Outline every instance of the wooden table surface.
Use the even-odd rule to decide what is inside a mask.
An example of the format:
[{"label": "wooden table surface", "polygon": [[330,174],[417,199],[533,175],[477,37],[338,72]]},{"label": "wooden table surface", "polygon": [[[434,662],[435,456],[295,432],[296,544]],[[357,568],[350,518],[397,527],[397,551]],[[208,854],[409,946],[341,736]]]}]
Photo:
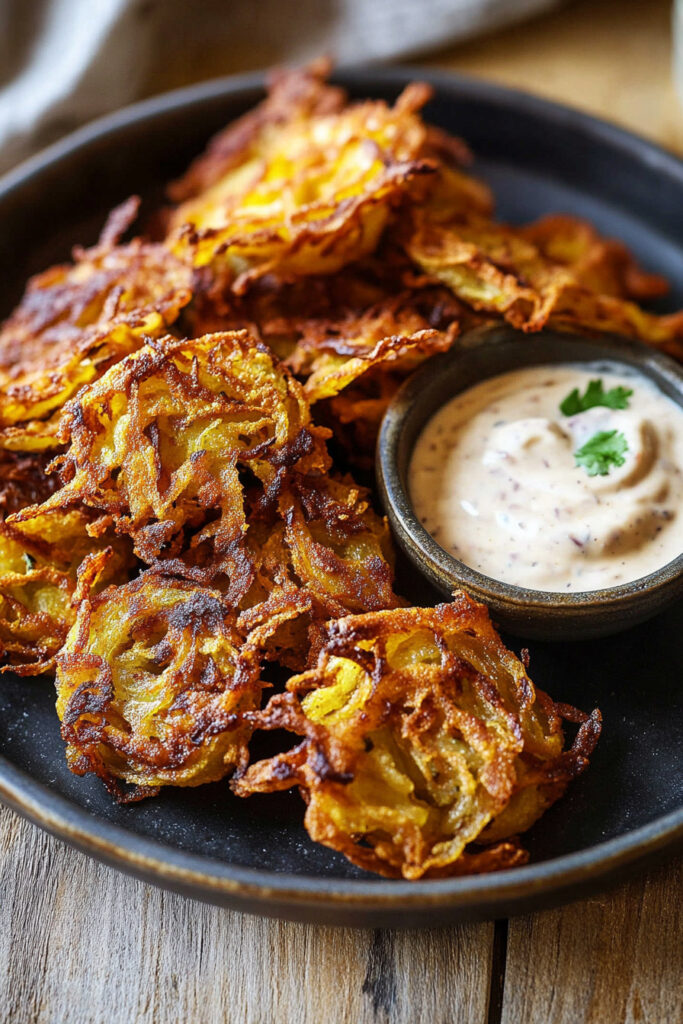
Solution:
[{"label": "wooden table surface", "polygon": [[[232,913],[157,890],[92,861],[1,808],[0,813],[0,1021],[15,1024],[158,1024],[230,1022],[234,1024],[347,1024],[418,1024],[581,1024],[676,1024],[683,1021],[681,990],[683,962],[680,926],[683,861],[675,861],[597,898],[518,919],[417,932],[357,931],[268,921]],[[683,120],[670,77],[670,4],[654,0],[586,0],[535,21],[433,56],[424,63],[482,76],[570,103],[619,122],[683,153]]]}]

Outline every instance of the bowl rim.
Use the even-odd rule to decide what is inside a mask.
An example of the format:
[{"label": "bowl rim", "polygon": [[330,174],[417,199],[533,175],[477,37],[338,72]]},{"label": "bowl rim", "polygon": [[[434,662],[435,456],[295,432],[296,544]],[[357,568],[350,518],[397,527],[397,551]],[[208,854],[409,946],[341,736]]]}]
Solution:
[{"label": "bowl rim", "polygon": [[[615,335],[579,334],[547,328],[529,335],[508,325],[495,324],[475,328],[460,335],[451,349],[427,360],[401,387],[392,400],[382,420],[376,448],[376,474],[381,498],[394,528],[415,567],[442,590],[469,587],[512,610],[547,614],[551,607],[556,617],[602,612],[638,603],[644,594],[650,595],[669,587],[683,576],[683,553],[649,573],[614,587],[572,592],[533,589],[499,580],[471,567],[444,549],[425,528],[415,514],[406,479],[410,456],[421,431],[443,402],[417,418],[418,426],[412,423],[417,398],[427,406],[426,397],[440,386],[444,376],[456,375],[465,360],[488,347],[531,349],[544,339],[560,342],[565,347],[576,345],[577,359],[555,359],[542,350],[532,353],[534,358],[522,363],[525,368],[559,363],[607,361],[631,366],[655,383],[661,391],[662,382],[667,383],[667,394],[683,409],[683,368],[667,355],[636,340]],[[483,381],[512,371],[494,369],[453,390],[453,397]],[[414,429],[414,437],[409,451],[402,452],[405,433],[409,426]],[[603,353],[583,358],[592,349],[601,349]]]}]

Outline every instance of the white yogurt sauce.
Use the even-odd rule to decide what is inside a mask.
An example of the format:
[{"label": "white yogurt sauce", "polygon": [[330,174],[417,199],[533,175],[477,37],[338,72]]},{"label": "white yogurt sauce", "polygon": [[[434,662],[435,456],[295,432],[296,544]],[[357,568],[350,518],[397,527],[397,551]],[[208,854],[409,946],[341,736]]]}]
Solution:
[{"label": "white yogurt sauce", "polygon": [[[620,363],[546,365],[524,368],[486,380],[451,399],[432,416],[419,437],[409,466],[409,491],[418,519],[441,546],[466,564],[495,579],[536,590],[590,591],[634,581],[665,565],[683,551],[683,410],[648,378]],[[610,465],[607,475],[590,476],[573,454],[597,433],[617,430],[627,442],[623,466]],[[601,379],[605,392],[620,385],[633,391],[624,410],[597,406],[571,416],[564,416],[559,405],[575,387],[583,395],[590,380]]]}]

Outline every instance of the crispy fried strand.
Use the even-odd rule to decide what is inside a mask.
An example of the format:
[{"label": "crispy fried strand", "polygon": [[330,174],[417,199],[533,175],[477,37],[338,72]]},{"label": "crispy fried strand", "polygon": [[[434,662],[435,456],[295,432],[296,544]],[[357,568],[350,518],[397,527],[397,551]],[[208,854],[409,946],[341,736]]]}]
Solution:
[{"label": "crispy fried strand", "polygon": [[[78,608],[78,617],[57,660],[57,705],[70,768],[77,774],[96,773],[119,800],[137,799],[154,793],[162,785],[193,786],[221,779],[237,765],[245,765],[250,730],[243,721],[243,711],[258,707],[261,690],[257,661],[236,628],[235,613],[219,591],[148,571],[129,584],[109,588],[97,596],[85,595]],[[121,786],[120,779],[134,787],[130,793]]]},{"label": "crispy fried strand", "polygon": [[[443,223],[430,220],[429,210],[416,212],[413,231],[407,243],[407,252],[426,273],[448,285],[457,297],[479,311],[500,315],[515,327],[530,332],[542,329],[546,324],[567,329],[615,333],[638,338],[683,359],[683,312],[660,316],[646,312],[634,303],[613,293],[649,288],[628,265],[615,280],[614,267],[608,281],[605,266],[593,271],[579,257],[555,250],[540,228],[520,230],[496,223],[478,215],[466,215]],[[539,237],[543,249],[534,244],[533,237]],[[592,290],[601,286],[609,289],[607,293]],[[555,260],[545,254],[553,253]]]},{"label": "crispy fried strand", "polygon": [[268,657],[298,671],[315,663],[327,620],[353,612],[391,608],[403,603],[393,592],[393,552],[387,523],[373,512],[366,490],[355,485],[350,478],[294,474],[280,500],[277,515],[261,521],[250,516],[248,541],[256,569],[254,583],[241,603],[240,627],[250,632],[251,641]]},{"label": "crispy fried strand", "polygon": [[[76,251],[74,264],[54,267],[31,280],[22,301],[0,330],[0,445],[16,450],[46,448],[56,445],[56,416],[64,404],[80,387],[96,378],[111,364],[142,345],[145,338],[162,335],[191,297],[191,271],[162,246],[136,240],[123,247],[112,244],[112,230],[106,226],[100,243],[94,249]],[[115,224],[120,211],[115,210],[111,217]]]},{"label": "crispy fried strand", "polygon": [[61,437],[72,444],[60,461],[64,485],[42,506],[32,506],[16,516],[22,522],[49,508],[70,508],[81,503],[98,510],[122,532],[134,538],[136,555],[151,565],[158,557],[176,557],[185,541],[185,531],[192,533],[191,548],[212,547],[208,574],[222,572],[230,576],[233,596],[239,596],[250,586],[252,570],[245,543],[246,524],[241,473],[258,483],[262,504],[275,503],[291,466],[325,468],[329,463],[323,441],[326,434],[311,424],[309,409],[297,382],[275,362],[266,347],[256,344],[243,332],[179,342],[171,337],[144,348],[118,363],[66,408]]},{"label": "crispy fried strand", "polygon": [[94,540],[87,533],[89,517],[80,510],[64,512],[56,510],[38,516],[23,524],[0,523],[0,656],[5,671],[8,667],[20,675],[34,675],[52,669],[54,656],[62,645],[75,616],[72,601],[76,588],[78,567],[89,552],[108,548],[110,555],[98,580],[99,586],[116,579],[125,580],[132,561],[132,553],[123,540],[104,537]]},{"label": "crispy fried strand", "polygon": [[[544,693],[535,690],[521,662],[505,649],[490,622],[486,609],[460,592],[451,605],[396,610],[349,617],[330,624],[327,643],[315,669],[289,680],[286,694],[276,695],[254,721],[262,729],[284,728],[305,737],[294,750],[254,764],[232,784],[239,795],[282,790],[298,784],[308,804],[304,823],[312,838],[342,852],[357,865],[386,875],[413,878],[495,869],[525,857],[509,838],[529,827],[585,766],[600,730],[599,711],[589,717],[570,711],[582,724],[573,746],[565,752],[560,710]],[[474,841],[499,844],[477,853],[465,848]]]},{"label": "crispy fried strand", "polygon": [[51,495],[59,487],[59,480],[56,474],[48,475],[46,471],[52,457],[42,453],[14,452],[0,449],[0,518],[4,518],[20,510],[30,504],[38,504]]},{"label": "crispy fried strand", "polygon": [[[262,274],[329,274],[373,251],[395,207],[433,173],[435,163],[421,156],[427,145],[427,131],[417,112],[429,96],[429,88],[413,84],[392,107],[381,101],[361,103],[336,109],[337,103],[319,105],[315,99],[292,104],[284,118],[270,115],[268,103],[244,128],[244,122],[235,130],[240,142],[218,142],[204,163],[205,175],[199,163],[190,171],[189,188],[176,188],[176,193],[196,193],[196,183],[206,177],[212,184],[180,205],[170,217],[169,244],[174,252],[191,258],[196,267],[211,265],[214,274],[239,293]],[[228,152],[227,160],[215,155],[222,147]]]}]

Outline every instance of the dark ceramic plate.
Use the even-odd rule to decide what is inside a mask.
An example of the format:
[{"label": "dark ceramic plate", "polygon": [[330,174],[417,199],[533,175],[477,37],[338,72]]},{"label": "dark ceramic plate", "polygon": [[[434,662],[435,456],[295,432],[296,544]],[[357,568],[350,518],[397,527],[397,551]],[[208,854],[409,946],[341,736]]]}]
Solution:
[{"label": "dark ceramic plate", "polygon": [[[387,881],[364,874],[339,856],[309,841],[301,825],[302,803],[296,793],[238,801],[224,784],[166,792],[154,801],[126,807],[115,806],[96,779],[78,779],[66,770],[49,680],[0,679],[0,796],[38,824],[101,859],[152,882],[242,910],[321,922],[370,926],[435,924],[464,918],[505,916],[581,895],[670,851],[683,840],[683,811],[680,788],[683,735],[680,692],[682,609],[680,604],[649,623],[611,639],[563,645],[531,644],[532,677],[558,699],[603,710],[604,734],[589,770],[526,837],[532,857],[529,866],[494,875],[416,883]],[[466,137],[479,157],[475,170],[494,186],[501,216],[516,221],[556,210],[589,216],[602,231],[623,238],[650,269],[666,273],[674,284],[671,305],[683,306],[683,164],[641,140],[578,113],[490,85],[418,70],[353,71],[339,76],[355,95],[393,97],[411,77],[428,78],[437,88],[427,118]],[[142,192],[149,210],[160,198],[160,184],[180,172],[212,133],[261,97],[261,78],[249,77],[208,83],[138,105],[87,127],[13,172],[0,183],[0,302],[5,313],[19,296],[26,275],[67,256],[72,243],[93,241],[106,211],[132,192]],[[417,601],[431,598],[404,566],[403,590]]]}]

